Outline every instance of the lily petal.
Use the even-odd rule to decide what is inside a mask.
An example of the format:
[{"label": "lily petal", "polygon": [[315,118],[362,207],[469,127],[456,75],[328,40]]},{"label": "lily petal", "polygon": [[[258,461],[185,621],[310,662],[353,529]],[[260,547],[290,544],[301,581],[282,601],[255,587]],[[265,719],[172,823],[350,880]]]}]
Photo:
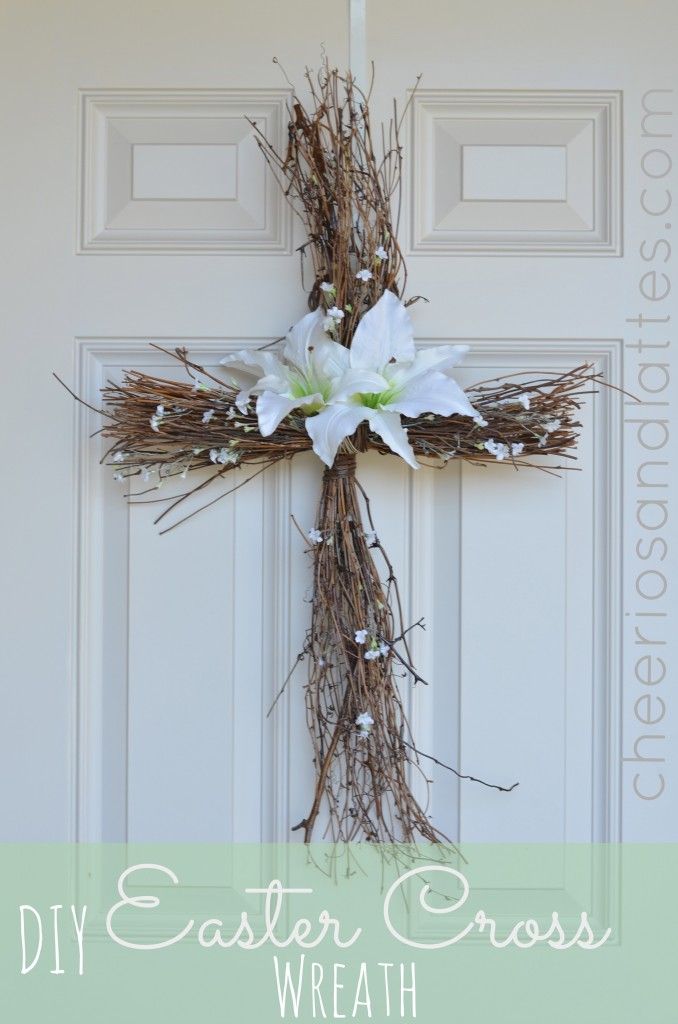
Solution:
[{"label": "lily petal", "polygon": [[284,355],[287,361],[302,370],[309,364],[309,351],[312,351],[325,340],[325,334],[322,326],[324,317],[321,310],[317,309],[313,312],[307,314],[291,328],[287,335],[283,350]]},{"label": "lily petal", "polygon": [[253,349],[244,349],[221,358],[220,364],[227,366],[233,371],[255,376],[258,380],[261,376],[271,374],[284,376],[285,372],[283,362],[272,352]]},{"label": "lily petal", "polygon": [[398,413],[389,411],[380,411],[368,409],[363,409],[367,416],[371,430],[379,435],[392,451],[404,459],[413,469],[418,469],[419,465],[409,442],[407,432],[403,427]]},{"label": "lily petal", "polygon": [[350,351],[345,347],[337,342],[324,338],[317,344],[312,354],[314,363],[321,375],[330,378],[336,378],[341,376],[348,370],[350,363]]},{"label": "lily petal", "polygon": [[418,350],[410,366],[395,364],[386,368],[386,375],[392,383],[396,384],[409,382],[433,370],[445,372],[460,363],[469,350],[469,346],[463,345],[454,346],[448,345],[434,346]]},{"label": "lily petal", "polygon": [[412,361],[415,357],[415,349],[411,320],[409,314],[401,301],[391,291],[386,291],[374,306],[364,314],[357,326],[350,349],[351,366],[360,369],[381,369],[393,359],[397,361]]},{"label": "lily petal", "polygon": [[344,400],[358,394],[379,394],[389,388],[389,381],[381,374],[373,370],[363,369],[349,369],[343,374],[338,382],[333,395],[333,400],[338,401]]},{"label": "lily petal", "polygon": [[353,434],[358,426],[366,417],[366,409],[357,405],[335,404],[327,407],[316,415],[307,418],[305,422],[306,429],[313,442],[313,449],[317,456],[327,465],[331,467],[334,461],[338,449],[342,441]]},{"label": "lily petal", "polygon": [[270,436],[277,428],[282,420],[294,409],[322,402],[322,395],[318,394],[306,396],[299,398],[292,398],[269,391],[265,391],[258,398],[256,408],[260,433],[264,436]]},{"label": "lily petal", "polygon": [[382,407],[385,409],[400,413],[409,417],[415,417],[428,413],[446,416],[456,414],[475,418],[478,414],[470,403],[465,393],[453,379],[438,371],[432,371],[407,383],[396,399]]},{"label": "lily petal", "polygon": [[260,433],[264,436],[270,436],[277,428],[282,420],[299,404],[297,399],[283,396],[270,391],[265,391],[258,397],[256,408]]}]

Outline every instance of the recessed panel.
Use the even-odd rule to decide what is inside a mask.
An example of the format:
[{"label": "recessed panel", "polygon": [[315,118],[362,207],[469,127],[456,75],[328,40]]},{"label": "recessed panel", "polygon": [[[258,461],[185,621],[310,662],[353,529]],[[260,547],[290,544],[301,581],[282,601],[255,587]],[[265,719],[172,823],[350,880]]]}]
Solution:
[{"label": "recessed panel", "polygon": [[179,200],[202,199],[229,200],[235,199],[237,194],[237,149],[235,145],[206,144],[193,145],[138,144],[132,146],[132,198],[136,200],[143,199],[170,199]]},{"label": "recessed panel", "polygon": [[562,146],[517,146],[470,145],[462,147],[462,200],[505,201],[521,200],[566,201],[567,173],[566,149]]}]

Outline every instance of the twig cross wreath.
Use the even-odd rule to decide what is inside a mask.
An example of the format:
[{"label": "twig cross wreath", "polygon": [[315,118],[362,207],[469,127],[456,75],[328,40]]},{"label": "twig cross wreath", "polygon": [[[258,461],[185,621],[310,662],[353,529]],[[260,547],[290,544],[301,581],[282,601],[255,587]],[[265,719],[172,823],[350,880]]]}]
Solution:
[{"label": "twig cross wreath", "polygon": [[444,344],[416,350],[409,308],[417,297],[406,300],[406,268],[398,241],[404,112],[382,127],[377,146],[369,116],[369,93],[325,62],[318,74],[306,73],[310,99],[305,104],[294,92],[290,100],[287,148],[280,153],[252,122],[262,155],[305,226],[307,239],[300,251],[312,261],[310,311],[275,344],[226,356],[221,377],[192,362],[183,348],[175,352],[189,378],[181,384],[129,369],[121,384],[108,383],[102,390],[105,422],[100,432],[113,442],[105,458],[120,479],[136,478],[157,487],[164,478],[212,469],[190,490],[172,499],[157,520],[175,514],[174,526],[184,521],[182,502],[247,463],[265,469],[311,448],[325,465],[316,522],[306,537],[313,564],[312,618],[299,659],[308,661],[305,701],[315,769],[315,787],[305,818],[295,826],[309,843],[321,819],[324,835],[336,842],[360,840],[389,843],[439,842],[447,840],[412,791],[412,773],[423,772],[422,757],[410,732],[397,680],[423,681],[412,664],[394,569],[380,542],[367,497],[356,476],[356,455],[369,450],[403,459],[415,471],[423,463],[439,467],[452,459],[526,466],[534,456],[574,457],[581,400],[601,380],[588,364],[565,374],[519,382],[512,377],[482,383],[464,393],[451,374],[468,349]]}]

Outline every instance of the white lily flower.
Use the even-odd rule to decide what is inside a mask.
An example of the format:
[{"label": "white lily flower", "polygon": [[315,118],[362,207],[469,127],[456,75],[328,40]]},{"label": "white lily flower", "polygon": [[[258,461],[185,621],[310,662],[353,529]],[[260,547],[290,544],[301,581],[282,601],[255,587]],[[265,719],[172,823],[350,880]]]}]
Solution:
[{"label": "white lily flower", "polygon": [[257,395],[256,409],[260,433],[264,436],[272,435],[283,419],[296,409],[308,417],[323,408],[333,393],[334,383],[348,365],[348,350],[325,336],[323,329],[323,313],[319,309],[302,318],[288,333],[280,356],[268,350],[244,350],[221,359],[221,363],[227,365],[241,389],[235,403],[242,412],[253,395]]},{"label": "white lily flower", "polygon": [[468,350],[467,346],[438,346],[416,351],[410,315],[393,292],[387,291],[359,322],[347,354],[349,364],[326,407],[305,422],[313,443],[314,452],[330,467],[342,441],[353,434],[360,423],[367,420],[372,431],[380,436],[387,446],[414,468],[419,467],[400,416],[415,417],[425,414],[478,416],[463,391],[446,372],[460,361]]}]

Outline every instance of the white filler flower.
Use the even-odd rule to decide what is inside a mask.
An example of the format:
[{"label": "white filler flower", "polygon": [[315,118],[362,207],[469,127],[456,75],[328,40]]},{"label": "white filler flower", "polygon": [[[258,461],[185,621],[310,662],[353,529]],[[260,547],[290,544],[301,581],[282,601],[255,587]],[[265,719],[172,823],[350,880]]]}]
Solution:
[{"label": "white filler flower", "polygon": [[392,451],[399,455],[414,468],[418,466],[400,416],[416,417],[426,413],[448,416],[454,414],[474,417],[478,415],[463,391],[447,372],[460,361],[468,350],[467,346],[438,346],[416,351],[411,320],[405,306],[388,290],[358,323],[349,351],[345,349],[347,366],[324,408],[306,421],[306,428],[313,441],[314,452],[330,467],[342,441],[353,434],[360,423],[366,419],[372,431],[380,436]]},{"label": "white filler flower", "polygon": [[369,735],[371,727],[374,723],[374,720],[368,712],[362,712],[356,717],[355,723],[359,731],[364,735]]}]

